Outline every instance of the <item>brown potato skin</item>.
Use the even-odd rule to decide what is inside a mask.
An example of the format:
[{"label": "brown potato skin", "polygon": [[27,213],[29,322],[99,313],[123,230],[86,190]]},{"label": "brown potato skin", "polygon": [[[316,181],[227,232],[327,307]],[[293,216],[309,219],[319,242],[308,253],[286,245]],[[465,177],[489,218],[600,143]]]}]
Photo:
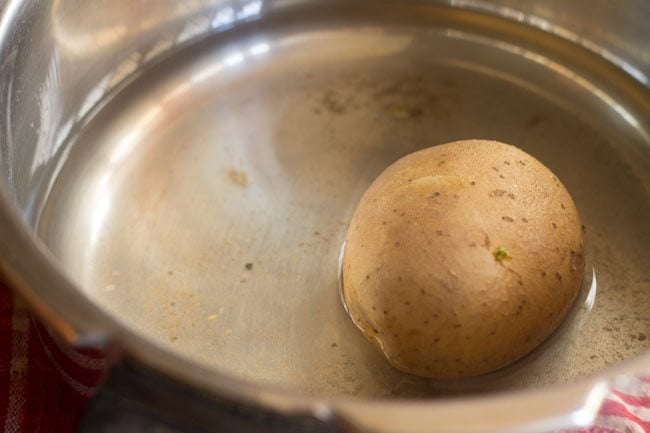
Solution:
[{"label": "brown potato skin", "polygon": [[[531,351],[556,329],[576,299],[584,273],[583,237],[579,215],[569,193],[548,168],[531,156],[516,147],[494,141],[466,140],[436,146],[405,156],[387,168],[371,185],[359,203],[348,230],[342,265],[343,295],[350,316],[368,339],[378,345],[395,368],[417,375],[434,378],[454,378],[481,375],[507,366]],[[507,249],[512,258],[497,260],[493,252],[499,246]]]}]

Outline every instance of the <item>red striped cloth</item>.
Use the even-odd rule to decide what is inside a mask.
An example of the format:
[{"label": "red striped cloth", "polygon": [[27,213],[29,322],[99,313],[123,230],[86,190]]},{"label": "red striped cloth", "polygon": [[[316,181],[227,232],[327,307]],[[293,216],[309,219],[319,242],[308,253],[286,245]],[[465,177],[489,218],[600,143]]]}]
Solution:
[{"label": "red striped cloth", "polygon": [[[80,416],[88,399],[93,392],[102,375],[105,365],[100,353],[91,351],[82,352],[76,351],[60,343],[32,317],[24,303],[14,297],[0,281],[0,431],[6,433],[70,433],[75,431]],[[566,431],[561,433],[650,433],[650,376],[635,381],[624,390],[613,390],[604,403],[600,414],[592,428]]]},{"label": "red striped cloth", "polygon": [[101,377],[104,366],[104,361],[98,352],[89,351],[84,353],[79,352],[59,343],[39,324],[35,321],[26,306],[20,299],[13,297],[9,290],[0,281],[0,431],[7,433],[61,433],[74,432],[80,415],[88,398]]}]

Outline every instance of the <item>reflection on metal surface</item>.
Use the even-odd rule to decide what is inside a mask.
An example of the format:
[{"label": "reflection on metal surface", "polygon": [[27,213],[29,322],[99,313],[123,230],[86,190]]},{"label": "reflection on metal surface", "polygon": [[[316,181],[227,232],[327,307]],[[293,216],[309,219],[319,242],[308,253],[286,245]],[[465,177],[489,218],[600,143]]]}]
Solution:
[{"label": "reflection on metal surface", "polygon": [[40,125],[55,125],[60,123],[60,105],[62,104],[63,96],[60,89],[61,83],[58,52],[54,51],[51,56],[48,66],[45,84],[42,87],[38,99],[41,103],[39,128],[36,132],[38,138],[35,147],[31,170],[32,176],[36,170],[51,159],[58,151],[63,142],[67,137],[69,133],[69,127],[62,128],[62,132],[57,133],[55,129],[45,127],[41,129]]},{"label": "reflection on metal surface", "polygon": [[[70,33],[67,25],[62,22],[62,19],[67,18],[68,12],[64,7],[70,7],[70,3],[63,0],[54,0],[52,3],[51,20],[52,32],[57,44],[70,52],[77,54],[83,54],[90,50],[100,50],[106,47],[123,41],[129,34],[130,29],[129,27],[141,22],[141,17],[138,13],[130,14],[128,19],[130,23],[124,22],[124,20],[113,22],[102,28],[95,28],[91,29],[83,28],[76,32]],[[121,7],[118,5],[110,4],[110,8]]]},{"label": "reflection on metal surface", "polygon": [[[142,62],[146,59],[152,59],[151,50],[143,55],[143,53],[137,52],[134,53],[126,59],[117,65],[111,76],[110,81],[107,86],[107,89],[111,89],[123,82],[141,66]],[[171,46],[171,45],[163,47],[168,50]]]},{"label": "reflection on metal surface", "polygon": [[256,56],[259,55],[267,53],[270,51],[270,45],[267,43],[258,43],[250,47],[249,51],[250,55]]},{"label": "reflection on metal surface", "polygon": [[211,22],[212,28],[216,30],[232,25],[236,19],[236,15],[234,9],[231,7],[226,7],[218,10]]},{"label": "reflection on metal surface", "polygon": [[572,420],[574,425],[584,427],[589,426],[601,409],[603,400],[609,391],[610,384],[603,380],[593,386],[589,393],[583,406],[575,411],[571,414]]},{"label": "reflection on metal surface", "polygon": [[200,16],[190,21],[185,25],[176,38],[176,44],[181,44],[185,43],[185,42],[206,34],[210,29],[210,21],[208,17],[204,16]]},{"label": "reflection on metal surface", "polygon": [[261,0],[253,0],[244,3],[239,9],[229,6],[219,8],[210,23],[211,27],[216,30],[218,30],[229,27],[236,23],[236,22],[251,19],[257,17],[261,14],[263,4]]},{"label": "reflection on metal surface", "polygon": [[[168,26],[174,30],[169,20],[186,18],[181,29],[176,32],[180,43],[205,33],[207,28],[200,25],[205,20],[204,15],[221,2],[217,0],[170,2],[149,2],[142,0],[118,0],[110,2],[82,2],[76,7],[66,0],[53,0],[51,12],[51,26],[53,35],[58,45],[63,49],[75,55],[91,55],[98,51],[123,47],[132,42],[140,35],[144,35],[150,31],[163,29]],[[201,14],[196,18],[191,17]]]},{"label": "reflection on metal surface", "polygon": [[243,62],[244,61],[244,57],[243,53],[239,52],[236,52],[226,57],[222,60],[222,64],[225,66],[233,66]]},{"label": "reflection on metal surface", "polygon": [[[527,24],[563,38],[582,46],[594,52],[618,66],[645,85],[650,84],[648,76],[638,68],[634,66],[623,57],[588,39],[559,25],[553,23],[532,13],[527,14],[519,10],[507,6],[499,5],[498,2],[488,2],[480,0],[449,0],[453,6],[485,11],[496,15],[503,16],[518,22]],[[533,3],[533,8],[539,4],[543,6],[543,2]]]},{"label": "reflection on metal surface", "polygon": [[82,102],[78,112],[76,113],[77,119],[75,120],[79,121],[88,114],[90,110],[96,106],[99,101],[101,101],[103,97],[109,89],[108,86],[111,79],[112,73],[109,73],[104,77],[92,88],[89,91]]},{"label": "reflection on metal surface", "polygon": [[233,52],[232,52],[219,61],[215,62],[207,67],[200,70],[193,74],[191,78],[192,83],[198,84],[211,78],[225,68],[238,65],[244,62],[247,57],[255,57],[270,52],[270,45],[265,42],[257,42],[249,47],[244,47]]},{"label": "reflection on metal surface", "polygon": [[237,23],[258,17],[261,13],[263,4],[261,0],[254,0],[242,2],[233,2],[228,6],[220,6],[225,2],[216,0],[172,2],[149,2],[141,0],[118,0],[100,4],[83,1],[77,11],[73,11],[78,20],[71,19],[70,2],[63,0],[54,0],[52,4],[51,17],[52,32],[57,44],[67,51],[76,55],[84,55],[129,43],[137,36],[168,25],[169,18],[187,18],[180,29],[176,32],[175,43],[180,44],[207,34],[211,30],[219,30]]},{"label": "reflection on metal surface", "polygon": [[[448,30],[446,33],[451,37],[470,40],[488,46],[492,46],[512,53],[534,62],[541,64],[580,86],[584,87],[591,94],[595,95],[608,105],[626,121],[630,126],[643,134],[644,141],[650,141],[650,131],[644,128],[634,116],[606,92],[583,75],[560,63],[552,60],[546,56],[532,51],[505,41],[496,41],[493,39],[468,33],[461,31]],[[481,68],[484,66],[476,64],[475,68]]]},{"label": "reflection on metal surface", "polygon": [[244,4],[243,6],[237,15],[237,19],[243,20],[255,17],[259,15],[262,9],[262,0],[253,0]]},{"label": "reflection on metal surface", "polygon": [[145,138],[145,134],[148,134],[148,129],[154,122],[158,116],[162,111],[162,107],[159,105],[152,105],[142,116],[135,125],[133,125],[132,129],[126,132],[122,138],[118,142],[109,159],[110,163],[114,165],[116,169],[119,168],[119,164],[132,152],[135,145]]},{"label": "reflection on metal surface", "polygon": [[592,268],[592,273],[591,282],[584,304],[589,311],[593,309],[595,304],[597,292],[597,279],[595,269]]},{"label": "reflection on metal surface", "polygon": [[[89,219],[90,224],[89,241],[89,248],[91,249],[97,246],[98,241],[105,227],[105,221],[111,206],[110,184],[112,175],[112,172],[105,172],[96,182],[94,190],[91,194],[92,200],[91,205],[88,210],[90,212]],[[92,262],[85,265],[92,267]]]}]

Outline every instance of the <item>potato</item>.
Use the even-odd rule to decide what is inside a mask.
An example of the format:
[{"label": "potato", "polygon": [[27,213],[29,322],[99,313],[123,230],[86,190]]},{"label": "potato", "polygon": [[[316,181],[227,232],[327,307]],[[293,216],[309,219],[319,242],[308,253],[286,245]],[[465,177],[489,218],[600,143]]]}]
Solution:
[{"label": "potato", "polygon": [[479,375],[499,369],[521,358],[537,346],[557,328],[576,298],[584,273],[582,226],[575,206],[567,190],[547,167],[518,148],[494,141],[470,140],[444,144],[413,153],[392,164],[371,185],[359,203],[349,226],[342,264],[343,298],[351,318],[368,339],[379,347],[392,365],[409,373],[434,378],[454,378]]}]

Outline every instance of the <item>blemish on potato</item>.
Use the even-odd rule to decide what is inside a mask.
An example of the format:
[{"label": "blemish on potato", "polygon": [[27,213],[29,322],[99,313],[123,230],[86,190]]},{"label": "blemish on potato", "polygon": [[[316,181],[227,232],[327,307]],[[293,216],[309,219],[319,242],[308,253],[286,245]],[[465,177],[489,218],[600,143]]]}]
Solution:
[{"label": "blemish on potato", "polygon": [[507,193],[507,191],[500,189],[495,189],[497,190],[490,191],[489,194],[490,197],[501,197]]},{"label": "blemish on potato", "polygon": [[502,216],[502,220],[508,222],[514,222],[514,219],[508,216]]},{"label": "blemish on potato", "polygon": [[571,250],[570,255],[571,253],[570,265],[571,271],[574,272],[578,270],[583,262],[583,254],[575,252],[574,250]]},{"label": "blemish on potato", "polygon": [[489,249],[489,248],[491,244],[489,236],[486,233],[485,235],[483,245],[485,248]]}]

